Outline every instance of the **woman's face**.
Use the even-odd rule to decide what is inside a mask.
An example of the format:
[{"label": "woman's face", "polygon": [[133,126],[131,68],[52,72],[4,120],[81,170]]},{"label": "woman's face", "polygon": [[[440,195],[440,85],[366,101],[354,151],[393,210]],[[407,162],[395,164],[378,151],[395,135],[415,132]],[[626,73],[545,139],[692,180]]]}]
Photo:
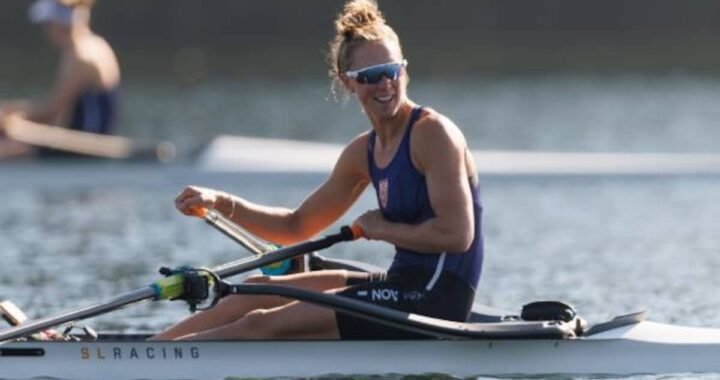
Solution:
[{"label": "woman's face", "polygon": [[[356,95],[358,100],[367,114],[376,118],[383,119],[393,117],[398,113],[402,105],[407,102],[406,91],[408,81],[406,71],[403,67],[396,81],[384,76],[376,84],[366,83],[358,83],[356,80],[343,75],[343,82],[348,90]],[[404,59],[397,44],[385,41],[364,42],[351,53],[349,70],[354,71],[372,66],[390,63],[399,63]]]}]

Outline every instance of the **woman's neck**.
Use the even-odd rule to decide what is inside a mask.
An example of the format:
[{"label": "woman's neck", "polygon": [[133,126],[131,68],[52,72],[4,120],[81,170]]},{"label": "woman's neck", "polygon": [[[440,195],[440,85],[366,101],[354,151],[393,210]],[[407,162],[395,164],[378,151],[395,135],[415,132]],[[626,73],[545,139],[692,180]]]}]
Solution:
[{"label": "woman's neck", "polygon": [[397,113],[391,117],[379,119],[375,119],[370,117],[373,128],[382,146],[388,146],[391,142],[396,140],[403,132],[411,116],[414,106],[411,102],[407,102],[401,105]]}]

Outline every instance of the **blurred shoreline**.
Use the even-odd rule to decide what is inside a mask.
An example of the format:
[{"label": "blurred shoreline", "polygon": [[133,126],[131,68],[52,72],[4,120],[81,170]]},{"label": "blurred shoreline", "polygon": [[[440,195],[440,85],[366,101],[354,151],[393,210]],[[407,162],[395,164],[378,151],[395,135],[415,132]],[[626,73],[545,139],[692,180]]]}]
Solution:
[{"label": "blurred shoreline", "polygon": [[[714,126],[719,112],[715,106],[720,99],[720,17],[720,2],[707,0],[684,2],[673,0],[602,1],[568,0],[523,1],[519,0],[446,1],[424,0],[380,0],[380,5],[403,42],[409,65],[411,97],[419,103],[434,106],[462,127],[473,149],[658,152],[718,152]],[[224,134],[343,143],[367,127],[367,121],[355,103],[332,102],[324,53],[333,32],[332,20],[344,2],[337,0],[292,1],[174,0],[100,0],[94,13],[94,26],[116,48],[123,71],[123,102],[120,135],[166,139],[192,147]],[[41,30],[26,20],[27,0],[0,1],[0,34],[13,37],[0,39],[0,99],[41,96],[52,82],[58,56],[43,40]]]},{"label": "blurred shoreline", "polygon": [[[688,2],[670,0],[602,1],[551,0],[538,2],[514,0],[477,1],[381,0],[379,5],[400,36],[414,73],[441,76],[489,75],[534,72],[667,72],[686,71],[712,75],[720,74],[720,50],[717,45],[720,34],[720,2],[707,0]],[[332,19],[344,2],[338,0],[291,1],[287,0],[245,1],[219,0],[207,3],[196,0],[114,1],[100,0],[94,13],[93,26],[116,47],[126,73],[135,76],[153,78],[177,70],[177,66],[203,66],[209,73],[233,77],[260,75],[287,79],[302,76],[324,77],[325,73],[324,54],[333,35]],[[0,40],[0,77],[45,74],[54,57],[45,44],[39,29],[26,20],[27,0],[7,0],[0,3],[0,34],[13,37]]]}]

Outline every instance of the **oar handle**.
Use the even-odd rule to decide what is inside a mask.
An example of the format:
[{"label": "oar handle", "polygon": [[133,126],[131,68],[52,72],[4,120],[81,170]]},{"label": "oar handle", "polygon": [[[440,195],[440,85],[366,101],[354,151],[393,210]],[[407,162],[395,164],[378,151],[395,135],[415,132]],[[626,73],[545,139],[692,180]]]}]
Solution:
[{"label": "oar handle", "polygon": [[207,208],[203,207],[191,207],[189,211],[191,212],[192,216],[193,216],[204,219],[207,215],[209,210]]},{"label": "oar handle", "polygon": [[352,240],[356,240],[358,239],[365,238],[366,237],[363,228],[356,224],[351,226],[350,225],[351,232],[353,237]]}]

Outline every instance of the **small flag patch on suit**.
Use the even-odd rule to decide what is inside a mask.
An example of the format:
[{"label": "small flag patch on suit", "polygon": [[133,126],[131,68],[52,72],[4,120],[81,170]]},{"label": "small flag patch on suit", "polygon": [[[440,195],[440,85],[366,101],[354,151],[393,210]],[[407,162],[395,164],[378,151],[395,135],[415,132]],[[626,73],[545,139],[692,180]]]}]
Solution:
[{"label": "small flag patch on suit", "polygon": [[389,180],[386,178],[379,180],[378,195],[379,202],[383,209],[387,208],[388,200],[389,184]]}]

